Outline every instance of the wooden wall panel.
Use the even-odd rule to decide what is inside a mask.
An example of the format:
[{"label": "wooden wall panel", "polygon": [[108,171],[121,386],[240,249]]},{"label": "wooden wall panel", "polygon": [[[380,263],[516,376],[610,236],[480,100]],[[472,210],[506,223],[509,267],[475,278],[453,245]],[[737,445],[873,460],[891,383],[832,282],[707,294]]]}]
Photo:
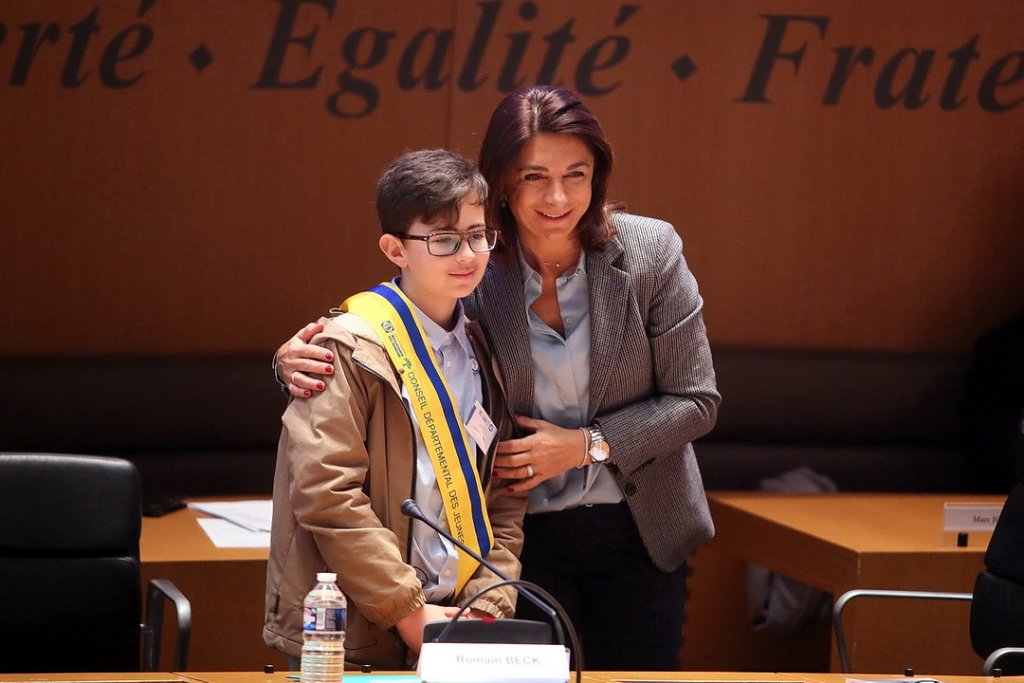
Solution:
[{"label": "wooden wall panel", "polygon": [[[1024,306],[1024,199],[1024,43],[1019,32],[1024,6],[1012,0],[882,2],[721,1],[434,2],[291,0],[218,2],[151,0],[30,0],[0,5],[0,306],[2,355],[242,352],[267,349],[348,293],[391,275],[376,249],[372,193],[376,177],[389,160],[406,149],[448,145],[474,157],[490,111],[510,86],[545,77],[579,91],[603,121],[618,156],[612,194],[633,210],[672,221],[685,239],[687,258],[701,283],[712,342],[717,345],[962,352],[977,336]],[[827,103],[837,61],[868,54]],[[188,60],[202,45],[213,58],[202,72]],[[341,116],[330,112],[331,98],[341,90]]]}]

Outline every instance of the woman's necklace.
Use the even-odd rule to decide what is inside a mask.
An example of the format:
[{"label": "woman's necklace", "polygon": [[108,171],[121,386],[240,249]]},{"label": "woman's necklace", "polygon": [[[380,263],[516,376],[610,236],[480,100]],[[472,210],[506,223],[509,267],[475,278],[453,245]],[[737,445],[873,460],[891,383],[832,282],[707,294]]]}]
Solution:
[{"label": "woman's necklace", "polygon": [[579,252],[578,250],[573,253],[566,256],[556,261],[540,261],[545,266],[552,267],[558,270],[562,269],[563,265],[566,266],[571,263],[575,263],[579,258]]}]

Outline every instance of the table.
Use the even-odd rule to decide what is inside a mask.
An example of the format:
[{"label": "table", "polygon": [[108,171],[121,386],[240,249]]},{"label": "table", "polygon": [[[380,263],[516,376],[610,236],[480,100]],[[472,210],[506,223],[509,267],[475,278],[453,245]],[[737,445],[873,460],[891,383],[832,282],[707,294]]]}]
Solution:
[{"label": "table", "polygon": [[[206,515],[186,508],[157,518],[143,518],[140,551],[144,587],[151,578],[170,578],[192,602],[193,624],[189,661],[190,668],[198,670],[262,671],[264,664],[272,664],[281,669],[286,666],[286,656],[263,643],[264,601],[268,550],[264,548],[229,549],[215,547],[195,520]],[[163,634],[174,633],[170,619],[174,610],[167,609]],[[170,647],[165,645],[162,656],[170,667]]]},{"label": "table", "polygon": [[32,682],[55,683],[191,683],[195,680],[190,678],[186,675],[167,672],[137,673],[126,673],[0,673],[0,682],[14,682],[25,683]]},{"label": "table", "polygon": [[[865,674],[811,673],[790,672],[786,673],[762,672],[706,672],[687,671],[681,672],[584,672],[584,683],[590,678],[591,683],[625,683],[635,681],[655,682],[659,681],[682,683],[847,683],[849,678],[856,678],[863,680],[880,680],[888,677],[883,675]],[[981,676],[970,676],[944,675],[937,679],[943,683],[1022,683],[1024,676],[994,678]],[[223,683],[218,681],[212,681],[208,683]]]},{"label": "table", "polygon": [[[745,672],[583,672],[582,683],[624,683],[636,681],[676,683],[846,683],[848,676],[839,674],[821,674]],[[296,683],[281,673],[269,674],[234,672],[190,672],[182,675],[197,683]],[[978,676],[941,676],[941,683],[1024,683],[1024,677],[1009,677],[997,678]],[[353,673],[346,673],[345,681],[356,681],[364,678],[367,683],[372,683],[374,677]],[[575,675],[570,671],[570,682],[575,682]],[[869,680],[870,675],[861,674],[862,680]]]},{"label": "table", "polygon": [[[260,672],[191,672],[94,674],[86,673],[44,674],[0,674],[0,683],[102,683],[296,683],[283,672],[268,674]],[[627,683],[640,681],[674,683],[846,683],[849,676],[869,681],[880,677],[867,674],[822,674],[746,672],[583,672],[582,683]],[[941,676],[940,683],[1024,683],[1024,676],[998,678],[979,676],[955,676]],[[374,677],[355,673],[345,673],[345,680],[373,682]],[[570,681],[575,681],[575,676],[571,673]]]},{"label": "table", "polygon": [[[727,652],[734,669],[757,664],[743,659],[750,647],[758,650],[757,636],[751,637],[744,599],[721,600],[722,596],[743,596],[742,564],[759,564],[837,596],[851,588],[881,588],[971,592],[976,575],[982,568],[988,535],[972,534],[968,548],[942,544],[943,504],[949,501],[1002,504],[1005,497],[951,494],[776,494],[756,492],[716,492],[708,495],[717,537],[694,557],[684,663],[703,667],[711,648]],[[902,672],[904,667],[965,674],[980,673],[982,661],[970,649],[967,627],[968,603],[904,603],[885,600],[867,603],[854,602],[843,613],[853,667],[857,670]],[[789,639],[798,644],[796,654],[812,668],[838,670],[838,660],[828,623]],[[774,638],[773,646],[783,647],[785,638]]]},{"label": "table", "polygon": [[[981,565],[986,540],[973,535],[968,549],[941,546],[941,506],[948,500],[1003,502],[993,496],[866,494],[784,495],[747,492],[720,492],[708,494],[718,536],[693,557],[683,663],[689,669],[818,671],[839,668],[828,622],[787,636],[750,632],[743,595],[743,568],[747,562],[760,564],[836,595],[850,588],[906,588],[970,592]],[[267,549],[216,549],[195,521],[202,514],[186,509],[158,518],[144,518],[140,545],[144,582],[159,576],[173,580],[193,602],[193,633],[189,664],[195,670],[260,671],[265,663],[284,669],[286,657],[261,641]],[[924,637],[911,638],[912,626],[889,621],[892,603],[853,604],[844,613],[854,668],[901,673],[904,666],[966,674],[980,673],[981,660],[969,649],[966,623],[967,605],[949,604],[897,608],[901,615],[935,626],[937,619],[958,622],[954,627],[925,629]],[[910,661],[903,652],[916,653]]]}]

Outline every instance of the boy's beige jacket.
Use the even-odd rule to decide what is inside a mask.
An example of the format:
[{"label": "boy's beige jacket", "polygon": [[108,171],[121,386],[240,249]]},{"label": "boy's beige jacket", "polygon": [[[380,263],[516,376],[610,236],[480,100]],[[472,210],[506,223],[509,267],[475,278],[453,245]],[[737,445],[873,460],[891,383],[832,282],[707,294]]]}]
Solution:
[{"label": "boy's beige jacket", "polygon": [[[400,503],[414,495],[414,428],[400,395],[400,381],[379,340],[368,324],[351,314],[325,320],[325,331],[314,340],[334,352],[334,372],[324,392],[305,400],[292,400],[284,413],[275,474],[272,537],[267,578],[264,642],[292,656],[299,656],[302,643],[302,601],[315,582],[317,571],[337,572],[339,584],[348,599],[346,660],[385,669],[406,667],[405,647],[392,626],[425,602],[415,571],[407,562],[410,548],[410,520],[400,513]],[[487,559],[513,578],[518,578],[526,498],[510,496],[504,485],[490,485],[494,446],[486,455],[477,450],[477,463],[484,487],[495,543]],[[473,322],[467,328],[482,370],[485,407],[499,429],[499,439],[507,437],[511,426],[496,364],[492,361],[480,328]],[[507,585],[484,596],[473,606],[497,617],[512,617],[516,593]],[[481,566],[457,598],[457,605],[499,578]]]}]

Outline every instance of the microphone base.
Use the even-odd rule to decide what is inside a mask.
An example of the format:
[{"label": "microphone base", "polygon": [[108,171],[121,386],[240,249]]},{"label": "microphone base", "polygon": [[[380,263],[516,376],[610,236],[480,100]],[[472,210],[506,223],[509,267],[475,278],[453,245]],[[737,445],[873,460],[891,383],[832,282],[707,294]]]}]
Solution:
[{"label": "microphone base", "polygon": [[518,619],[499,619],[493,620],[471,619],[459,619],[452,623],[448,620],[438,620],[429,622],[424,626],[423,643],[434,642],[450,624],[449,628],[442,641],[447,643],[507,643],[530,644],[558,644],[557,640],[553,638],[551,626],[546,622]]}]

